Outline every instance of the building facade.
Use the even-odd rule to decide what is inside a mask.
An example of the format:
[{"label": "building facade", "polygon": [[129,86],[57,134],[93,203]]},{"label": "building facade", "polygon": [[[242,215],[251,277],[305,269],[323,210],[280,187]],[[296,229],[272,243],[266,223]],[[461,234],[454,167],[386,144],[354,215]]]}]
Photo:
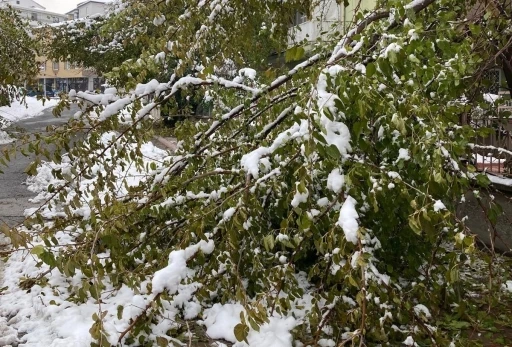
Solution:
[{"label": "building facade", "polygon": [[66,13],[70,19],[74,19],[83,18],[96,15],[101,15],[105,14],[108,10],[109,6],[106,1],[98,1],[88,0],[90,1],[85,1],[78,4],[76,8]]},{"label": "building facade", "polygon": [[0,6],[4,7],[9,5],[18,12],[21,18],[27,20],[28,24],[33,27],[48,24],[52,24],[66,21],[68,19],[68,15],[48,11],[42,6],[36,2],[32,0],[3,0],[0,2]]},{"label": "building facade", "polygon": [[[37,77],[37,89],[46,93],[50,91],[55,94],[62,92],[68,92],[72,89],[79,91],[87,91],[102,90],[105,82],[103,78],[99,77],[93,70],[74,65],[69,62],[61,62],[48,60],[43,57],[39,58],[40,67],[40,71]],[[85,1],[78,4],[76,8],[63,15],[66,20],[70,20],[83,18],[94,15],[104,15],[108,9],[106,2],[100,1]]]},{"label": "building facade", "polygon": [[72,89],[79,91],[90,91],[103,89],[104,79],[96,75],[94,71],[77,66],[67,62],[50,61],[43,58],[39,58],[40,66],[40,71],[37,77],[37,89],[44,91],[45,95],[49,91],[57,94],[60,92],[68,92]]}]

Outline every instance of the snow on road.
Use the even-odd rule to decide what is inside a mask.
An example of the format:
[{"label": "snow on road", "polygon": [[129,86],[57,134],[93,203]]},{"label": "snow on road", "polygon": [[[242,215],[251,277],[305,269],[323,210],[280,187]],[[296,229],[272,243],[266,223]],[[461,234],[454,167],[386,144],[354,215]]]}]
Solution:
[{"label": "snow on road", "polygon": [[[58,99],[44,100],[39,100],[34,97],[26,97],[25,103],[20,103],[19,101],[15,101],[9,106],[0,107],[0,129],[5,128],[12,123],[17,122],[23,119],[36,117],[42,114],[45,109],[56,106],[58,102]],[[9,143],[15,140],[4,131],[0,130],[0,145]]]}]

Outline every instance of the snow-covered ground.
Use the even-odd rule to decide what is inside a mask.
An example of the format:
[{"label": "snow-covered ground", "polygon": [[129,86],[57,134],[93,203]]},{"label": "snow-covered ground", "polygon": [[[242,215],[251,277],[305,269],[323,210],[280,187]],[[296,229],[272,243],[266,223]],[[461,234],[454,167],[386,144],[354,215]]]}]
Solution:
[{"label": "snow-covered ground", "polygon": [[[21,278],[33,278],[49,269],[47,265],[38,264],[39,260],[30,251],[18,251],[10,256],[4,265],[3,273],[0,277],[0,287],[6,287],[0,298],[0,346],[21,342],[24,346],[41,347],[58,347],[62,346],[85,347],[91,345],[92,339],[89,331],[93,323],[93,314],[98,313],[98,304],[92,297],[82,303],[75,303],[70,300],[69,288],[81,286],[84,276],[78,268],[73,277],[67,277],[57,270],[52,270],[48,286],[33,285],[30,290],[20,288],[19,283]],[[121,288],[115,288],[106,281],[106,287],[101,294],[101,311],[106,312],[104,329],[109,333],[109,343],[116,344],[121,332],[127,328],[130,324],[157,295],[159,284],[167,288],[172,283],[179,294],[174,303],[165,312],[166,316],[173,319],[164,320],[153,327],[152,336],[163,334],[174,326],[174,317],[179,315],[181,306],[187,319],[193,319],[198,315],[200,307],[191,297],[196,284],[181,284],[181,279],[189,269],[185,266],[177,268],[170,260],[181,255],[190,254],[200,248],[206,252],[213,250],[213,242],[205,243],[198,246],[192,246],[184,250],[171,253],[169,266],[156,273],[153,283],[154,290],[149,292],[145,283],[137,293],[124,284]],[[292,347],[292,336],[290,332],[298,323],[298,319],[305,316],[305,311],[310,310],[312,306],[310,295],[306,295],[297,301],[294,310],[296,317],[270,317],[270,321],[262,325],[259,332],[251,329],[247,337],[250,346],[263,347]],[[238,303],[227,303],[223,305],[217,304],[205,310],[199,323],[203,325],[211,338],[228,340],[239,347],[247,347],[246,343],[237,343],[234,333],[234,327],[241,322],[240,313],[245,309]],[[69,158],[63,158],[63,162],[59,164],[43,162],[39,167],[36,175],[27,180],[28,189],[38,195],[34,200],[42,202],[49,198],[48,186],[60,187],[64,182],[53,178],[52,169],[60,169],[65,173],[72,167]],[[144,169],[129,165],[120,165],[123,160],[115,153],[108,151],[105,155],[118,164],[114,171],[118,177],[123,177],[129,186],[138,185],[146,176]],[[158,149],[152,143],[147,143],[140,146],[145,163],[144,167],[151,167],[151,162],[158,167],[170,159],[169,152]],[[41,213],[47,218],[63,216],[62,212],[57,203],[46,204]],[[55,237],[62,246],[74,242],[66,232],[57,232]],[[86,207],[72,210],[77,215],[88,219],[92,211]],[[94,176],[81,182],[83,186],[93,190],[98,177]],[[305,273],[296,278],[305,291],[308,285]],[[126,194],[125,185],[120,182],[116,190],[118,197]],[[107,145],[115,134],[110,133],[102,135],[102,141]],[[35,238],[32,246],[44,245],[40,239]],[[95,171],[99,174],[105,171],[99,163]],[[121,315],[115,315],[119,306],[125,307]],[[73,193],[69,191],[69,198],[73,199]],[[28,209],[26,213],[34,212]]]},{"label": "snow-covered ground", "polygon": [[[34,97],[26,97],[25,103],[20,103],[19,101],[15,101],[9,106],[0,107],[0,129],[5,128],[10,124],[24,119],[36,117],[42,114],[45,109],[56,106],[58,102],[58,99],[44,100],[39,100]],[[9,143],[15,141],[4,130],[0,130],[0,145]]]},{"label": "snow-covered ground", "polygon": [[56,99],[44,100],[39,100],[34,97],[26,97],[25,102],[27,104],[23,104],[18,101],[14,101],[10,106],[6,106],[0,107],[0,117],[4,118],[9,121],[14,122],[19,121],[23,119],[35,117],[41,114],[45,109],[56,106],[59,100]]}]

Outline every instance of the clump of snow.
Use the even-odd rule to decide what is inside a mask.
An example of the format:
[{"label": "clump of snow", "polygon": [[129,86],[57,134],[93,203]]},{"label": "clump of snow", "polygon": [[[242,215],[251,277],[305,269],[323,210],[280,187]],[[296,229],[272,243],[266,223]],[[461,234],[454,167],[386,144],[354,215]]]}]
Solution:
[{"label": "clump of snow", "polygon": [[178,250],[172,251],[169,255],[169,259],[168,266],[160,270],[155,273],[152,282],[152,290],[154,294],[160,293],[166,290],[171,294],[176,293],[182,280],[185,279],[192,270],[188,268],[186,263],[188,259],[192,258],[199,250],[206,254],[212,253],[214,249],[214,243],[212,240],[206,241],[202,240],[198,244],[190,246],[183,250]]},{"label": "clump of snow", "polygon": [[223,220],[225,221],[229,221],[232,217],[236,211],[236,209],[232,207],[231,207],[223,213]]},{"label": "clump of snow", "polygon": [[339,193],[341,190],[344,184],[345,180],[344,176],[341,172],[339,168],[335,168],[337,169],[332,170],[330,174],[328,175],[327,184],[327,188],[331,190],[335,193]]},{"label": "clump of snow", "polygon": [[413,338],[411,337],[413,336],[408,336],[403,342],[404,345],[409,346],[415,346],[416,344]]},{"label": "clump of snow", "polygon": [[507,283],[502,284],[502,288],[504,291],[512,293],[512,280],[508,280],[508,281],[505,282]]},{"label": "clump of snow", "polygon": [[446,210],[446,206],[444,204],[441,200],[436,200],[433,207],[435,212],[441,211],[442,210]]},{"label": "clump of snow", "polygon": [[355,199],[350,196],[348,196],[345,201],[341,208],[339,218],[336,224],[342,228],[344,232],[346,240],[354,244],[357,244],[359,239],[357,232],[358,232],[359,226],[357,219],[359,217],[355,207],[357,203]]},{"label": "clump of snow", "polygon": [[300,203],[302,203],[307,202],[308,196],[309,198],[309,193],[306,188],[305,192],[301,192],[299,191],[299,187],[300,183],[298,181],[296,184],[296,192],[292,201],[291,200],[291,205],[294,207],[298,207]]},{"label": "clump of snow", "polygon": [[414,306],[414,310],[415,314],[421,317],[423,316],[424,317],[428,319],[431,318],[431,314],[427,307],[426,306],[421,304],[416,304],[418,305]]},{"label": "clump of snow", "polygon": [[400,147],[398,156],[397,161],[402,160],[406,161],[410,160],[410,153],[409,149],[401,148]]},{"label": "clump of snow", "polygon": [[247,77],[248,78],[252,80],[254,80],[256,77],[256,70],[249,68],[242,68],[244,69],[240,69],[239,74],[241,76]]},{"label": "clump of snow", "polygon": [[15,140],[8,135],[5,131],[0,130],[0,145],[7,144],[14,141]]},{"label": "clump of snow", "polygon": [[263,157],[270,155],[293,139],[298,139],[302,137],[306,138],[308,135],[308,123],[306,120],[302,120],[300,126],[297,122],[287,130],[278,135],[270,147],[260,147],[251,152],[243,155],[241,159],[241,165],[242,169],[255,178],[259,178],[259,165]]},{"label": "clump of snow", "polygon": [[[237,343],[234,331],[235,326],[240,323],[240,313],[245,311],[244,307],[239,304],[215,304],[209,309],[205,310],[203,315],[204,319],[201,323],[206,327],[206,334],[213,339],[223,339],[233,343]],[[270,317],[269,322],[261,325],[259,331],[250,329],[247,339],[250,347],[292,347],[292,336],[290,332],[297,324],[296,319],[292,317],[283,318],[277,317]],[[247,346],[245,343],[238,343],[237,346]]]},{"label": "clump of snow", "polygon": [[489,93],[485,93],[484,95],[483,93],[483,97],[485,101],[491,104],[493,104],[502,97],[499,95]]},{"label": "clump of snow", "polygon": [[152,283],[152,287],[153,293],[160,293],[167,289],[171,295],[177,292],[178,286],[183,278],[185,278],[188,269],[186,265],[186,258],[184,250],[179,250],[177,251],[172,251],[169,256],[169,265],[155,273]]}]

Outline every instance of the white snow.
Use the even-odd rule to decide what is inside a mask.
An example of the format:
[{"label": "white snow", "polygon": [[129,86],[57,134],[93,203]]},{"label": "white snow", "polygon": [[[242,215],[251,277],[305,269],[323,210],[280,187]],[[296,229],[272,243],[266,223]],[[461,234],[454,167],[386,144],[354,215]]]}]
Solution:
[{"label": "white snow", "polygon": [[246,313],[244,307],[239,304],[228,303],[223,305],[219,304],[215,304],[211,308],[204,311],[204,319],[201,323],[207,328],[206,333],[211,339],[223,339],[233,343],[237,343],[237,346],[266,347],[292,347],[292,336],[290,332],[296,325],[296,319],[292,317],[283,318],[279,317],[270,317],[268,322],[260,326],[260,332],[250,329],[247,339],[249,344],[237,342],[234,332],[234,327],[240,323],[240,312]]},{"label": "white snow", "polygon": [[502,283],[502,288],[504,291],[512,293],[512,280],[507,280],[503,285]]},{"label": "white snow", "polygon": [[169,265],[166,267],[156,272],[153,278],[152,283],[152,289],[153,293],[160,293],[167,289],[171,295],[177,292],[178,286],[183,278],[185,278],[188,269],[186,265],[186,258],[184,250],[179,250],[177,251],[172,251],[169,256]]},{"label": "white snow", "polygon": [[330,174],[328,175],[327,184],[327,188],[331,190],[335,193],[339,193],[341,190],[344,184],[345,180],[344,176],[341,172],[339,168],[335,168],[337,169],[332,170]]},{"label": "white snow", "polygon": [[14,139],[9,136],[9,134],[4,131],[0,130],[0,145],[7,144],[14,141]]},{"label": "white snow", "polygon": [[485,101],[491,104],[493,104],[502,97],[499,95],[489,93],[485,93],[484,95],[483,93],[483,97]]},{"label": "white snow", "polygon": [[414,346],[415,345],[414,338],[413,340],[412,336],[408,336],[403,342],[404,345],[410,346]]},{"label": "white snow", "polygon": [[18,101],[13,101],[11,106],[6,106],[0,107],[0,118],[4,118],[9,121],[14,122],[19,121],[23,119],[32,118],[41,115],[44,110],[48,108],[56,106],[59,101],[55,99],[47,100],[42,101],[34,97],[25,97],[26,106]]},{"label": "white snow", "polygon": [[494,183],[512,187],[512,178],[499,177],[494,175],[487,174],[487,176],[493,184]]},{"label": "white snow", "polygon": [[298,181],[296,184],[296,192],[292,201],[291,200],[291,205],[294,207],[298,207],[300,203],[301,203],[307,202],[308,196],[309,198],[309,193],[306,188],[305,192],[300,193],[299,188],[300,183]]},{"label": "white snow", "polygon": [[446,210],[446,208],[444,204],[441,200],[436,200],[433,207],[435,212],[437,212],[442,210]]},{"label": "white snow", "polygon": [[410,153],[409,149],[401,148],[399,150],[399,154],[397,159],[397,163],[400,159],[401,160],[407,161],[410,160]]},{"label": "white snow", "polygon": [[422,316],[423,316],[428,319],[431,318],[431,314],[427,307],[425,305],[421,304],[416,304],[418,305],[414,306],[414,310],[415,314],[421,317]]},{"label": "white snow", "polygon": [[354,244],[357,244],[359,239],[357,232],[358,232],[359,226],[357,219],[359,217],[355,207],[357,203],[355,199],[348,195],[341,208],[339,218],[336,224],[342,228],[344,232],[346,240]]}]

